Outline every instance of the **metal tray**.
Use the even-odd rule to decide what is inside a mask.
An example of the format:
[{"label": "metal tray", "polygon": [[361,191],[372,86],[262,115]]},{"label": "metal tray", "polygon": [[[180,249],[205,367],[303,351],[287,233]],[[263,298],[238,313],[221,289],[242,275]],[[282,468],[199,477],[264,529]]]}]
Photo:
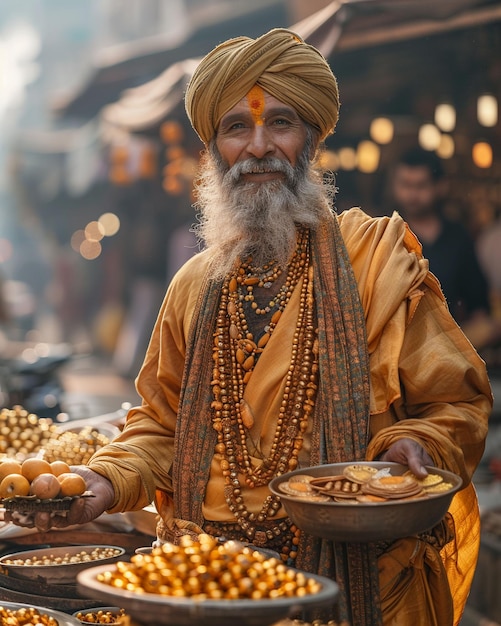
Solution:
[{"label": "metal tray", "polygon": [[[280,496],[283,505],[290,518],[298,528],[312,535],[335,541],[346,542],[362,542],[387,541],[420,533],[428,530],[440,522],[445,515],[454,495],[462,487],[462,478],[448,471],[434,467],[426,467],[429,472],[441,475],[452,487],[449,491],[437,494],[431,494],[425,498],[389,501],[378,503],[364,503],[350,504],[334,502],[309,502],[303,499],[283,493],[279,488],[280,483],[287,481],[295,474],[306,474],[316,477],[336,475],[342,474],[344,469],[355,462],[330,464],[299,469],[275,478],[270,482],[269,489],[276,495]],[[401,475],[407,471],[409,467],[395,463],[363,461],[359,463],[380,469],[390,467],[392,475]]]}]

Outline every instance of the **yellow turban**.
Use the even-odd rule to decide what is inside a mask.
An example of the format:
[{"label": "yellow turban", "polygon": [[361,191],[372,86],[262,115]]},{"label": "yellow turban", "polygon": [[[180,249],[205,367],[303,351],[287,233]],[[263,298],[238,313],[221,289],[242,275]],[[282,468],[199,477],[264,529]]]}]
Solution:
[{"label": "yellow turban", "polygon": [[280,28],[272,30],[258,38],[238,37],[220,44],[203,58],[189,82],[185,96],[186,111],[192,125],[205,145],[214,137],[222,117],[246,95],[255,84],[282,102],[293,107],[301,118],[318,129],[322,140],[333,131],[338,118],[339,100],[337,82],[327,62],[319,51],[290,30]]}]

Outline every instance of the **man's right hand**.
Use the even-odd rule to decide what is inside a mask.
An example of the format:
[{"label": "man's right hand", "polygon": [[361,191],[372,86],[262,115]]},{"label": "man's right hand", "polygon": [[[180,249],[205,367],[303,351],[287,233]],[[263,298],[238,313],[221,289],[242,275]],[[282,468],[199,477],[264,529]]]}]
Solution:
[{"label": "man's right hand", "polygon": [[94,495],[75,499],[68,511],[63,513],[36,512],[28,515],[22,515],[14,511],[6,511],[4,519],[20,526],[31,528],[35,527],[43,533],[53,528],[64,528],[71,525],[88,523],[95,519],[112,506],[115,496],[113,485],[108,479],[84,466],[72,466],[71,471],[80,475],[85,479],[88,491]]}]

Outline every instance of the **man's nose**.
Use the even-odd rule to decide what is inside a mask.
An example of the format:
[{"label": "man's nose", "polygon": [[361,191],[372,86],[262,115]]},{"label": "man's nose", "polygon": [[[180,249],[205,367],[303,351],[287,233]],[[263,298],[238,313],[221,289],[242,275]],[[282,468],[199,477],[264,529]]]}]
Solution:
[{"label": "man's nose", "polygon": [[256,124],[253,129],[247,149],[248,153],[255,158],[262,158],[271,154],[274,152],[274,145],[269,131],[264,124]]}]

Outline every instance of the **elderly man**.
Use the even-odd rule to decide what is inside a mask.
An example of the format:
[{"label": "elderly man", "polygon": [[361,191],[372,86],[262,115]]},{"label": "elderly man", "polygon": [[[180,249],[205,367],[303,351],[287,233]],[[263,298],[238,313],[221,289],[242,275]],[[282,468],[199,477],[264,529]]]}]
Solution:
[{"label": "elderly man", "polygon": [[[79,468],[97,497],[75,502],[67,520],[37,514],[37,527],[89,521],[101,513],[139,509],[155,499],[161,518],[158,529],[159,540],[174,540],[185,532],[204,532],[242,539],[277,550],[289,564],[335,578],[343,592],[331,615],[344,624],[367,626],[382,624],[444,626],[458,622],[471,580],[478,541],[478,513],[470,478],[482,455],[492,398],[484,364],[450,316],[436,279],[430,274],[419,243],[400,217],[372,219],[356,207],[338,216],[330,210],[334,190],[311,165],[320,142],[333,131],[338,117],[338,90],[334,76],[321,54],[287,29],[274,29],[256,40],[240,37],[221,44],[203,59],[186,90],[186,112],[206,147],[198,186],[199,232],[206,249],[185,264],[173,279],[160,312],[136,386],[144,402],[130,411],[123,434],[93,456],[87,468]],[[417,476],[425,476],[429,464],[459,473],[466,487],[455,499],[449,516],[434,532],[383,545],[331,543],[302,533],[288,520],[280,502],[268,489],[269,480],[296,467],[376,458],[407,464]]]}]

